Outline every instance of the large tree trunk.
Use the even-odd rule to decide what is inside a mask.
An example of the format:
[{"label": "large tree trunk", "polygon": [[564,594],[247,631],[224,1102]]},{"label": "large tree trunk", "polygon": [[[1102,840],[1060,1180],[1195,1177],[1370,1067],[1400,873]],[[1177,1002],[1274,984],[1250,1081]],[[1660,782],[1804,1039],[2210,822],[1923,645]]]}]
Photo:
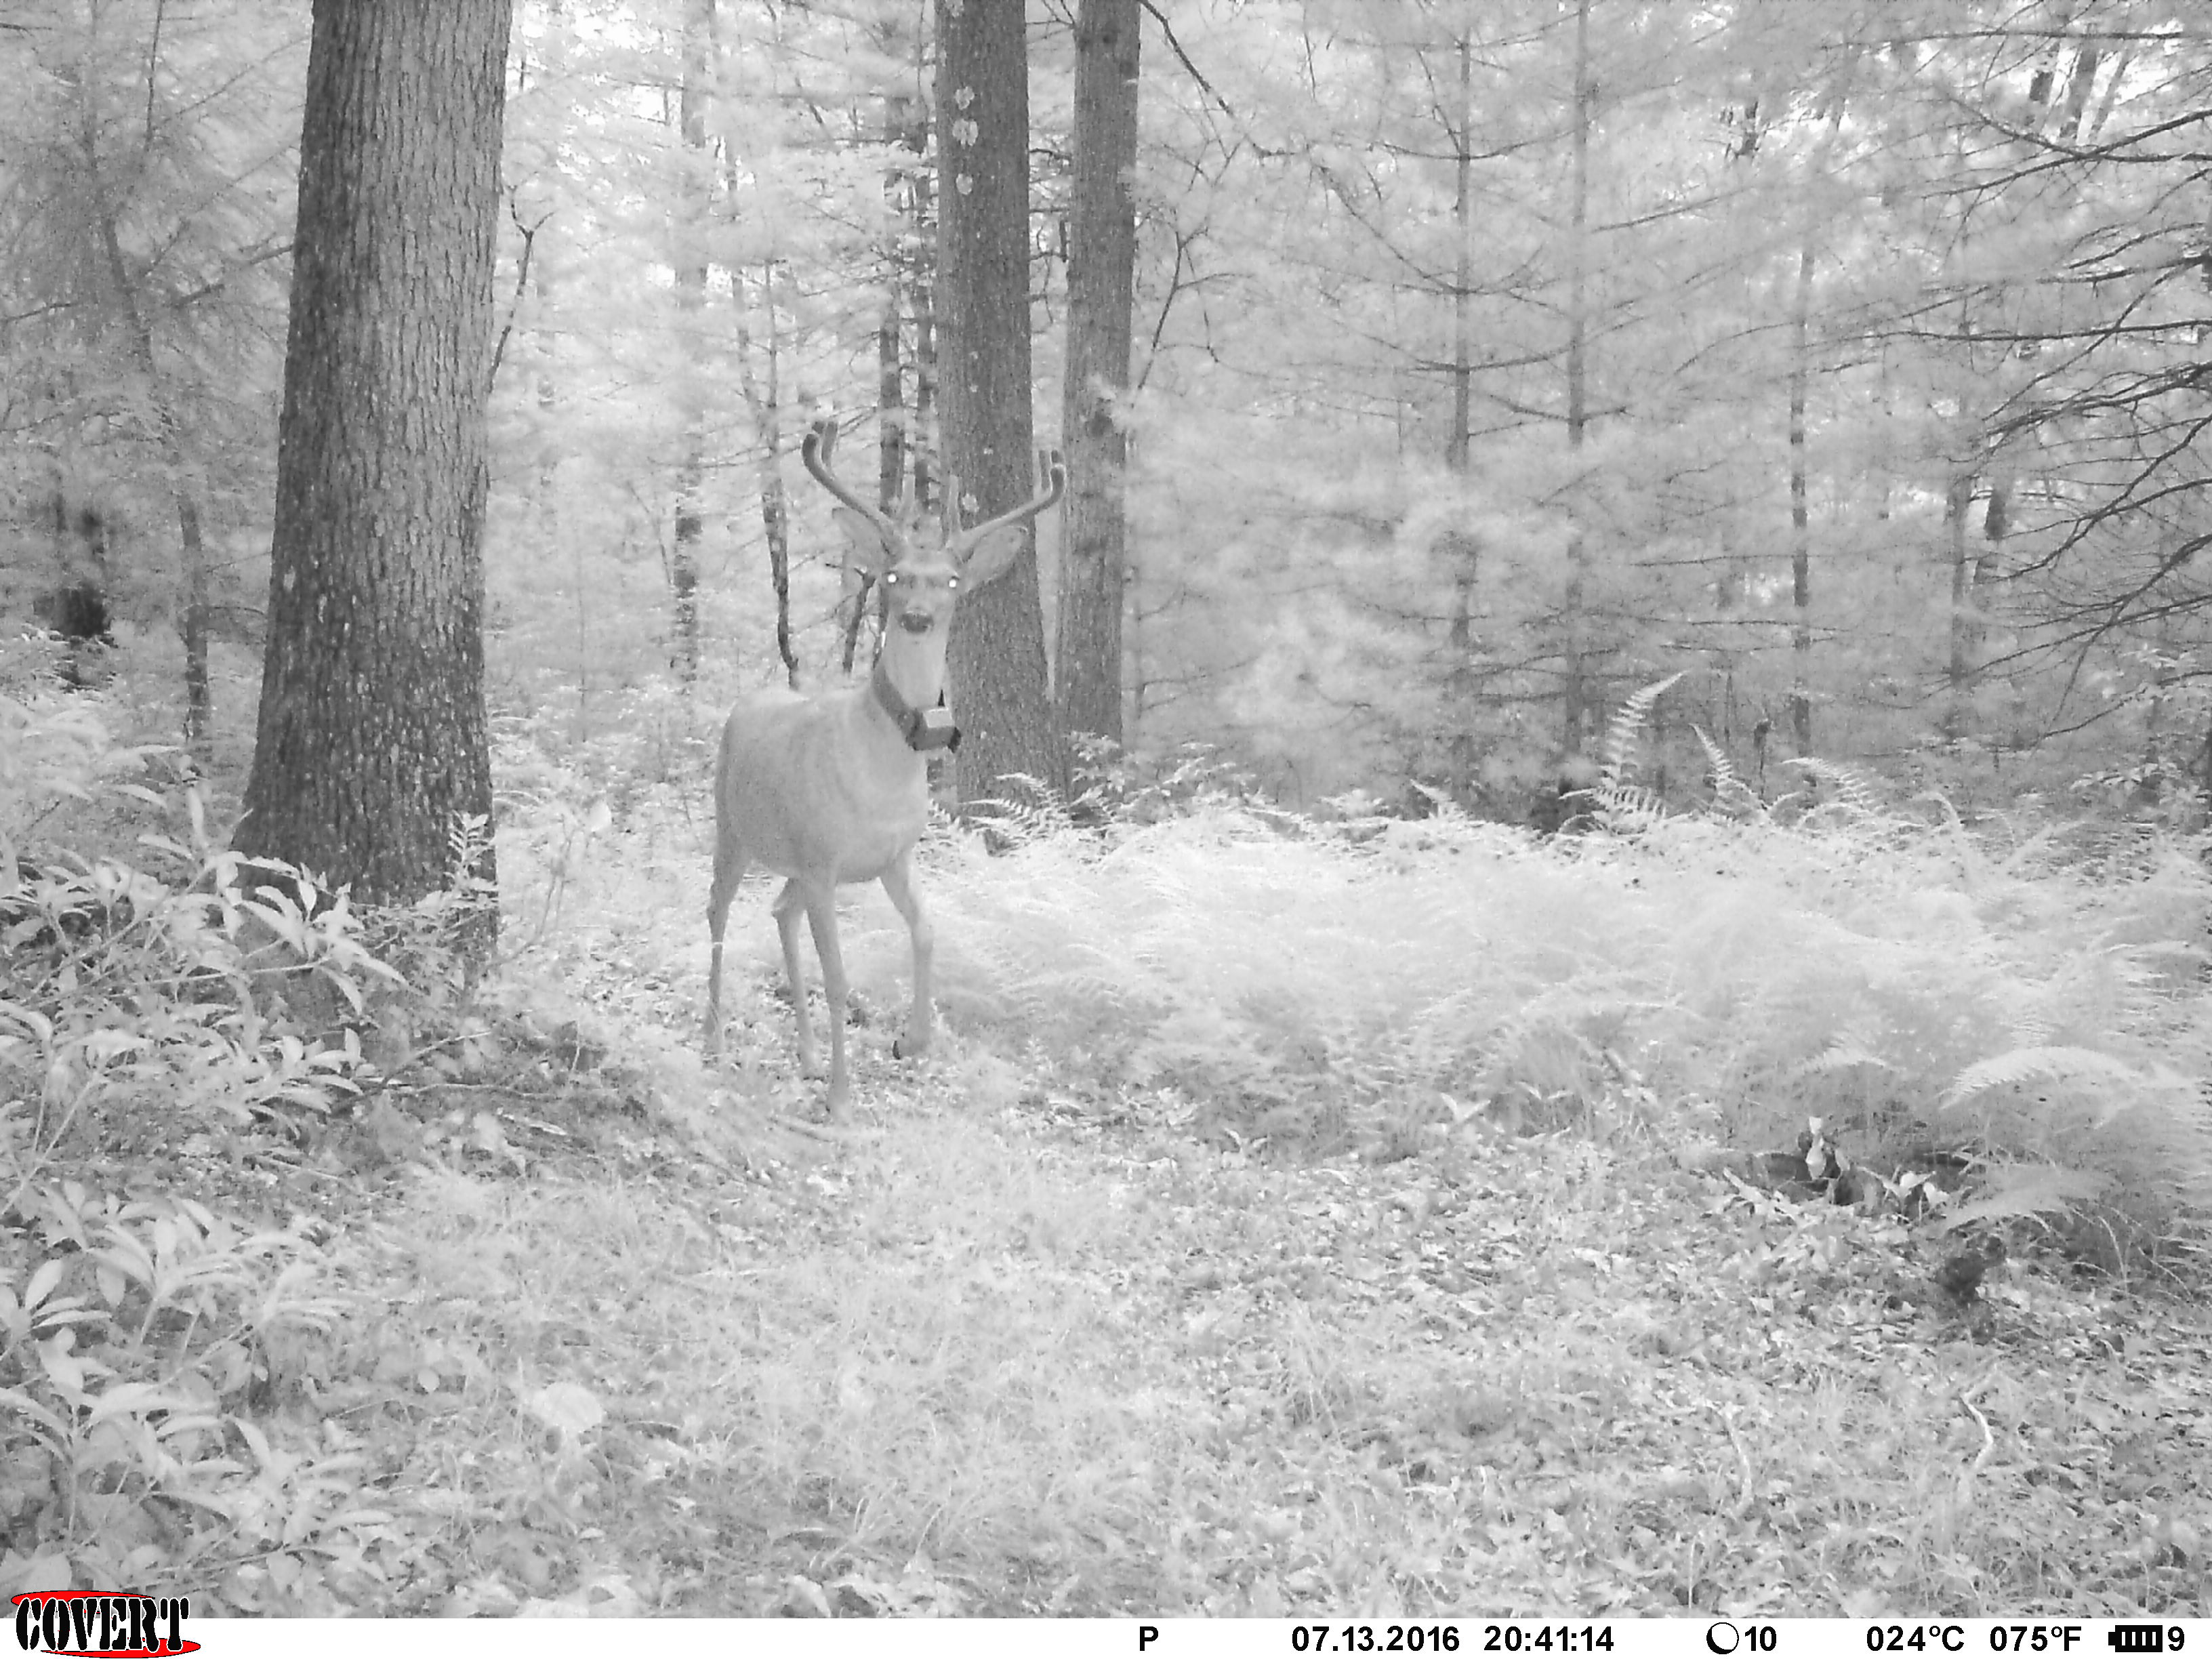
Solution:
[{"label": "large tree trunk", "polygon": [[[940,373],[945,466],[972,504],[963,523],[1014,508],[1035,494],[1027,283],[1028,125],[1024,9],[1015,4],[971,4],[938,7],[939,68],[933,104],[939,131]],[[963,598],[955,615],[948,655],[952,697],[964,737],[957,769],[963,805],[1002,794],[1008,774],[1027,774],[1057,789],[1065,786],[1065,766],[1050,708],[1034,542],[1003,576]],[[960,512],[963,504],[947,499],[945,511]]]},{"label": "large tree trunk", "polygon": [[1115,401],[1128,386],[1135,240],[1133,204],[1128,179],[1138,142],[1139,0],[1081,0],[1076,23],[1073,200],[1069,245],[1067,337],[1062,421],[1071,482],[1059,586],[1057,675],[1061,732],[1091,732],[1121,744],[1123,735],[1122,635],[1127,441]]},{"label": "large tree trunk", "polygon": [[473,872],[452,869],[448,838],[462,814],[489,819],[491,789],[483,683],[481,538],[488,487],[485,420],[509,1],[316,0],[310,52],[273,539],[269,633],[254,760],[236,842],[241,852],[294,860],[373,902],[405,902],[451,884],[459,873],[489,878],[489,854]]}]

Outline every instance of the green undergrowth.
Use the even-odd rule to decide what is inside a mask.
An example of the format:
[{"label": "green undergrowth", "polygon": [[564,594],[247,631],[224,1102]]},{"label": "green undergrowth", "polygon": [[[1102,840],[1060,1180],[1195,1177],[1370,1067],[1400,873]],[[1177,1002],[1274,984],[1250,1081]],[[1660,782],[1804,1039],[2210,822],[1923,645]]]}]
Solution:
[{"label": "green undergrowth", "polygon": [[[1043,810],[925,843],[922,881],[938,921],[942,1048],[920,1066],[889,1057],[907,969],[902,931],[872,889],[845,908],[856,996],[856,1127],[811,1133],[820,1086],[796,1078],[763,883],[733,913],[729,1059],[699,1058],[707,822],[689,744],[671,742],[667,780],[605,789],[603,762],[502,744],[503,964],[482,984],[454,976],[438,942],[454,909],[367,917],[237,867],[82,705],[0,705],[19,742],[0,748],[0,841],[34,867],[0,897],[11,948],[0,990],[0,1587],[182,1589],[202,1612],[994,1613],[2203,1613],[2207,1332],[2168,1284],[2201,1284],[2203,876],[2188,847],[1978,830],[1845,797],[1814,812],[1667,820],[1611,799],[1606,833],[1547,842],[1456,818],[1294,817],[1209,783],[1132,794],[1084,827]],[[1881,1170],[1933,1146],[1966,1156],[1972,1182],[1924,1218],[1769,1192],[1729,1151],[1785,1146],[1815,1117],[1826,1140]]]},{"label": "green undergrowth", "polygon": [[[1718,1115],[1723,1139],[1749,1146],[1784,1145],[1813,1117],[1858,1157],[1887,1169],[1937,1148],[1987,1161],[1982,1201],[1995,1212],[2044,1215],[2116,1269],[2155,1248],[2212,1188],[2212,1116],[2198,1084],[2212,1072],[2212,1012],[2202,981],[2212,886],[2197,849],[2143,836],[2086,861],[2063,830],[1970,831],[1938,811],[1919,817],[1844,799],[1798,819],[1656,818],[1623,834],[1552,840],[1463,818],[1312,820],[1215,796],[1157,821],[1079,830],[1051,813],[1026,813],[985,839],[940,826],[919,858],[937,930],[937,1000],[949,1024],[1008,1057],[1099,1091],[1175,1088],[1196,1103],[1200,1133],[1310,1152],[1389,1150],[1472,1114],[1534,1127],[1584,1125],[1627,1085]],[[547,963],[611,957],[637,975],[624,1006],[678,1026],[693,1017],[706,947],[695,895],[712,831],[689,799],[641,804],[582,861],[576,808],[502,849],[503,866],[525,891],[559,892],[574,925],[542,941]],[[897,1009],[908,964],[904,927],[877,889],[848,890],[842,933],[863,1011]],[[781,963],[764,907],[774,884],[757,877],[733,910],[730,950],[757,986],[736,1018],[778,1024]]]}]

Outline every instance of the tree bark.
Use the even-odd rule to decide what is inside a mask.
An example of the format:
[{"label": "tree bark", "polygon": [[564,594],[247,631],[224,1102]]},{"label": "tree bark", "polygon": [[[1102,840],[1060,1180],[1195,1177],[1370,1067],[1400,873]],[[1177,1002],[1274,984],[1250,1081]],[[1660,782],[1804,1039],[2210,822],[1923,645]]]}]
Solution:
[{"label": "tree bark", "polygon": [[[493,805],[483,684],[481,537],[488,489],[486,419],[509,0],[452,5],[446,0],[316,0],[309,60],[272,552],[269,634],[255,755],[236,842],[241,852],[295,861],[373,903],[402,903],[491,871],[488,844],[475,871],[452,869],[448,839],[463,814],[488,822]],[[488,950],[495,917],[487,914],[469,942]]]},{"label": "tree bark", "polygon": [[[1028,311],[1028,112],[1024,9],[1018,5],[969,3],[937,8],[939,246],[938,310],[945,471],[958,478],[965,500],[944,504],[968,523],[1013,508],[1033,495],[1030,350]],[[1050,708],[1034,540],[1000,578],[964,596],[955,614],[948,654],[953,701],[964,736],[957,763],[958,793],[964,806],[1003,795],[1009,774],[1025,774],[1057,790],[1065,787],[1066,769]]]},{"label": "tree bark", "polygon": [[1062,422],[1070,469],[1058,610],[1057,692],[1062,733],[1090,732],[1121,744],[1123,737],[1122,631],[1127,445],[1117,401],[1128,389],[1136,227],[1129,178],[1138,143],[1139,0],[1081,0],[1076,20],[1073,195],[1069,243],[1067,335]]}]

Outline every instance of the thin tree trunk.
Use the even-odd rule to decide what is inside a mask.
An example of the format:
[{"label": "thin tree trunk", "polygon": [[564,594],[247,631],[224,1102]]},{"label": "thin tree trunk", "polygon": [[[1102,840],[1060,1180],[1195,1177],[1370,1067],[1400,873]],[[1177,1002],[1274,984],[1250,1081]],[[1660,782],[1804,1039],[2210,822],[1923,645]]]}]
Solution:
[{"label": "thin tree trunk", "polygon": [[[1446,459],[1465,511],[1470,459],[1473,368],[1472,289],[1474,278],[1472,193],[1472,40],[1464,32],[1457,39],[1458,105],[1455,145],[1455,258],[1453,314],[1452,420]],[[1453,573],[1454,599],[1448,641],[1449,667],[1446,684],[1452,798],[1463,807],[1472,803],[1474,786],[1473,612],[1480,545],[1474,536],[1456,525],[1448,538]]]},{"label": "thin tree trunk", "polygon": [[2078,50],[2059,135],[2063,142],[2078,143],[2084,136],[2090,99],[2101,56],[2100,46],[2094,41],[2085,44]]},{"label": "thin tree trunk", "polygon": [[[939,319],[942,332],[945,465],[972,505],[963,523],[1012,509],[1034,494],[1028,283],[1028,106],[1024,15],[1020,6],[971,4],[937,8],[939,59],[935,106],[939,133]],[[1033,540],[1004,575],[963,598],[955,615],[947,657],[953,701],[965,737],[957,765],[963,805],[1004,795],[1009,775],[1023,774],[1062,790],[1066,772],[1052,720]],[[966,502],[948,498],[945,511],[961,514]]]},{"label": "thin tree trunk", "polygon": [[[904,283],[913,328],[912,359],[915,376],[913,416],[908,438],[913,505],[918,509],[937,506],[935,479],[941,474],[941,445],[938,425],[938,358],[935,301],[940,232],[936,212],[937,167],[916,162],[907,174],[911,186],[908,216],[909,231],[902,244],[906,260]],[[928,100],[915,100],[909,106],[905,145],[917,159],[927,155],[934,112]],[[936,41],[917,34],[914,43],[917,78],[931,66]]]},{"label": "thin tree trunk", "polygon": [[[908,284],[914,328],[915,398],[913,426],[910,441],[913,499],[916,507],[935,505],[940,444],[937,435],[939,369],[935,305],[936,272],[931,255],[935,239],[929,239],[917,250],[915,268]],[[917,190],[923,199],[917,210],[917,222],[923,222],[931,192],[932,175],[925,172],[917,176]]]},{"label": "thin tree trunk", "polygon": [[1793,684],[1789,702],[1793,738],[1799,756],[1812,753],[1811,701],[1809,692],[1813,632],[1808,465],[1807,406],[1809,375],[1809,313],[1815,255],[1809,223],[1802,239],[1792,313],[1791,362],[1789,380],[1789,426],[1793,622],[1792,630]]},{"label": "thin tree trunk", "polygon": [[1970,471],[1955,474],[1948,489],[1946,508],[1951,572],[1949,650],[1947,674],[1948,699],[1942,726],[1947,738],[1955,740],[1965,734],[1969,682],[1972,672],[1972,562],[1968,554],[1967,522],[1974,480]]},{"label": "thin tree trunk", "polygon": [[1972,558],[1967,574],[1967,600],[1965,631],[1969,673],[1978,674],[1985,654],[1990,600],[2000,573],[2002,546],[2008,532],[2012,477],[1993,459],[1987,473],[1989,494],[1983,525],[1982,544]]},{"label": "thin tree trunk", "polygon": [[696,374],[704,343],[702,328],[708,264],[704,240],[711,204],[713,170],[708,150],[707,125],[713,78],[715,0],[684,0],[679,127],[683,149],[676,216],[674,276],[678,315],[679,384],[685,414],[669,573],[672,602],[672,666],[687,689],[696,683],[699,662],[698,574],[704,521],[705,430]]},{"label": "thin tree trunk", "polygon": [[775,264],[771,259],[763,268],[766,374],[764,382],[753,374],[752,329],[744,315],[744,303],[741,276],[732,272],[732,293],[740,317],[736,327],[740,392],[754,417],[756,441],[759,447],[761,507],[775,611],[775,640],[788,685],[796,690],[800,680],[790,619],[789,569],[790,562],[787,496],[781,471],[780,343],[773,284]]},{"label": "thin tree trunk", "polygon": [[1081,0],[1076,22],[1073,199],[1069,244],[1067,341],[1061,422],[1071,474],[1058,604],[1057,688],[1061,732],[1091,732],[1120,744],[1123,736],[1122,630],[1127,447],[1116,400],[1127,392],[1130,362],[1135,228],[1129,177],[1138,143],[1139,0]]},{"label": "thin tree trunk", "polygon": [[191,485],[191,471],[156,359],[150,323],[123,252],[115,210],[106,186],[100,147],[94,67],[88,60],[79,66],[77,76],[79,137],[93,218],[117,318],[124,326],[131,353],[149,401],[180,540],[182,589],[179,629],[184,647],[185,707],[183,732],[188,750],[202,768],[211,763],[211,698],[208,659],[210,574],[197,496]]},{"label": "thin tree trunk", "polygon": [[[492,802],[483,678],[481,539],[489,483],[486,427],[508,0],[456,6],[441,0],[316,0],[308,69],[271,565],[270,623],[255,756],[236,841],[240,851],[303,864],[368,902],[405,903],[465,877],[491,878],[489,837],[477,837],[477,867],[454,872],[448,840],[464,815],[488,830]],[[488,950],[496,913],[484,909],[467,942]]]},{"label": "thin tree trunk", "polygon": [[[883,252],[886,291],[878,331],[878,504],[895,516],[909,502],[920,503],[924,486],[921,456],[927,436],[919,405],[910,419],[904,392],[907,363],[902,313],[908,289],[921,276],[928,256],[929,230],[921,208],[927,195],[927,171],[921,162],[929,134],[926,112],[919,100],[901,93],[885,96],[884,112],[884,143],[895,157],[887,167],[884,188],[893,228]],[[849,676],[854,668],[860,640],[874,598],[880,627],[881,598],[869,573],[859,571],[856,583],[842,600],[842,669]],[[914,457],[916,482],[911,498],[906,491],[908,455]]]},{"label": "thin tree trunk", "polygon": [[2013,479],[2009,471],[1994,471],[1990,476],[1989,497],[1984,523],[1984,548],[1974,562],[1973,580],[1977,596],[1990,592],[1999,576],[2002,547],[2008,534]]},{"label": "thin tree trunk", "polygon": [[[1589,0],[1577,0],[1569,246],[1567,420],[1570,450],[1579,452],[1585,441],[1587,419],[1589,150],[1595,96],[1589,51]],[[1591,694],[1588,681],[1588,620],[1585,615],[1588,551],[1586,532],[1578,514],[1569,532],[1567,576],[1563,602],[1565,672],[1564,747],[1570,761],[1581,757],[1589,736]]]},{"label": "thin tree trunk", "polygon": [[905,432],[901,285],[895,268],[890,274],[878,328],[878,505],[887,512],[896,511],[905,476]]},{"label": "thin tree trunk", "polygon": [[884,251],[885,290],[878,328],[878,504],[887,511],[895,509],[903,494],[909,436],[904,387],[905,370],[902,325],[908,245],[921,243],[923,229],[914,219],[920,158],[927,137],[926,124],[916,119],[915,98],[897,94],[884,99],[884,143],[895,158],[887,167],[884,188],[892,225]]}]

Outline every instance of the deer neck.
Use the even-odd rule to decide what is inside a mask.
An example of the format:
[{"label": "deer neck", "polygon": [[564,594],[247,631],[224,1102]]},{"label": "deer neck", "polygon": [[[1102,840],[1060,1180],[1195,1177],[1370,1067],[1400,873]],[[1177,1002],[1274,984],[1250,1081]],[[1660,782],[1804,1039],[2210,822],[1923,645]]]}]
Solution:
[{"label": "deer neck", "polygon": [[915,713],[936,707],[945,693],[946,634],[942,626],[921,635],[909,635],[894,625],[879,652],[870,676],[872,700],[906,739],[910,719]]}]

